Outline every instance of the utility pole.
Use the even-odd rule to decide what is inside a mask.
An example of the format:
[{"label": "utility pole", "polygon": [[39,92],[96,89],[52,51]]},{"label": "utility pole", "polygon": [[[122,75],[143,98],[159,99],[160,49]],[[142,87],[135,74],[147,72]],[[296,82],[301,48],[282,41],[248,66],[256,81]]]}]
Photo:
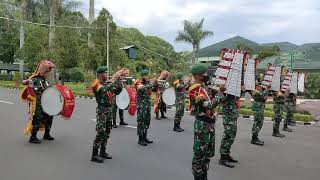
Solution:
[{"label": "utility pole", "polygon": [[107,60],[108,74],[109,72],[109,16],[107,19]]},{"label": "utility pole", "polygon": [[[20,1],[21,17],[20,34],[20,50],[22,49],[24,45],[25,33],[24,26],[24,22],[22,22],[26,20],[26,10],[27,2],[26,0],[22,0]],[[24,61],[22,57],[20,60],[19,67],[19,71],[21,75],[21,83],[23,80],[23,75],[24,71],[23,66],[24,68]]]},{"label": "utility pole", "polygon": [[[94,0],[90,0],[89,9],[89,26],[92,27],[92,24],[94,20]],[[90,49],[94,47],[94,44],[92,34],[92,29],[89,29],[88,34],[88,46]]]},{"label": "utility pole", "polygon": [[[50,19],[49,36],[49,54],[52,55],[54,49],[54,45],[55,27],[55,15],[58,4],[57,0],[50,0],[50,5],[49,3],[50,9]],[[56,73],[55,69],[53,72],[49,74],[49,82],[51,83],[55,83],[56,78],[55,71]]]}]

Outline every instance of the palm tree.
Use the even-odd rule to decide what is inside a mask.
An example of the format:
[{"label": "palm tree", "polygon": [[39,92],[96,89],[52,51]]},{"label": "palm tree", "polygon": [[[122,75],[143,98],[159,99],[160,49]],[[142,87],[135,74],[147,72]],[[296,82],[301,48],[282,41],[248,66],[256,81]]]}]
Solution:
[{"label": "palm tree", "polygon": [[192,54],[192,64],[196,63],[195,62],[195,55],[198,50],[200,46],[200,42],[209,36],[213,35],[213,32],[211,31],[207,31],[203,30],[203,25],[204,19],[203,19],[199,22],[192,22],[185,20],[184,23],[184,27],[183,31],[178,31],[178,35],[175,40],[175,41],[180,42],[186,42],[190,44],[192,44],[193,49]]}]

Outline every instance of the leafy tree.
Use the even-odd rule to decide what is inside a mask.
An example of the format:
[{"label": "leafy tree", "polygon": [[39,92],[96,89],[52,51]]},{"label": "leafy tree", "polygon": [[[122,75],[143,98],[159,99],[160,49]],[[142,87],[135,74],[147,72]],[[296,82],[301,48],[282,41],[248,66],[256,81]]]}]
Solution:
[{"label": "leafy tree", "polygon": [[191,44],[193,48],[192,52],[193,54],[192,62],[194,65],[195,61],[195,55],[200,46],[200,42],[204,40],[206,38],[214,34],[212,33],[214,32],[210,31],[203,30],[203,26],[204,20],[203,18],[200,22],[192,22],[185,20],[184,23],[184,27],[183,31],[178,31],[178,35],[175,40],[176,41],[181,42],[185,42]]},{"label": "leafy tree", "polygon": [[318,73],[312,73],[308,74],[307,80],[305,84],[305,95],[307,98],[318,99],[320,98],[320,74]]},{"label": "leafy tree", "polygon": [[20,51],[19,49],[17,54],[19,58],[21,58],[25,59],[25,65],[33,71],[39,61],[43,59],[48,59],[48,29],[43,27],[31,25],[28,25],[24,28],[26,28],[25,40],[25,44],[21,50]]},{"label": "leafy tree", "polygon": [[70,69],[68,73],[69,75],[70,80],[73,82],[83,82],[85,78],[84,74],[81,68],[74,68]]}]

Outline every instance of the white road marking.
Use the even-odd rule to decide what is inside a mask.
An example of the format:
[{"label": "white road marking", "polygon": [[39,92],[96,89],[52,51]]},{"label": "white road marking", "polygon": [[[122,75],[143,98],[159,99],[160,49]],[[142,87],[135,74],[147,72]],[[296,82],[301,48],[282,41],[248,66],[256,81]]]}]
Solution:
[{"label": "white road marking", "polygon": [[[125,127],[136,129],[138,128],[136,126],[126,125],[122,125]],[[96,122],[96,119],[90,119],[95,122]]]},{"label": "white road marking", "polygon": [[6,101],[4,101],[0,100],[0,103],[4,103],[13,105],[14,103]]}]

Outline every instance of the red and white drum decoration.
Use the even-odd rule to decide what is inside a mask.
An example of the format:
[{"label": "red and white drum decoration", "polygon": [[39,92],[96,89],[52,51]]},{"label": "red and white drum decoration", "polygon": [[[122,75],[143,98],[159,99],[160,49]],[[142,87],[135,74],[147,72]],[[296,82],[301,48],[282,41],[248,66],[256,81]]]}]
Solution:
[{"label": "red and white drum decoration", "polygon": [[60,115],[61,114],[64,118],[69,119],[71,118],[74,108],[75,104],[74,97],[72,90],[65,86],[61,85],[53,85],[53,86],[46,88],[41,97],[41,103],[43,111],[49,115],[52,116]]},{"label": "red and white drum decoration", "polygon": [[292,75],[290,86],[290,93],[297,94],[298,92],[298,74],[297,72],[293,72]]},{"label": "red and white drum decoration", "polygon": [[217,85],[225,85],[226,89],[226,94],[235,95],[233,96],[240,97],[241,93],[242,77],[243,68],[243,64],[245,57],[246,53],[242,51],[238,50],[230,49],[222,49],[221,54],[221,58],[222,58],[218,68],[215,74],[216,78],[215,77],[214,84]]},{"label": "red and white drum decoration", "polygon": [[271,90],[276,91],[280,91],[281,79],[280,80],[281,76],[281,72],[282,68],[281,66],[275,66],[274,68],[274,72],[273,77],[271,83]]},{"label": "red and white drum decoration", "polygon": [[272,81],[275,70],[275,68],[276,67],[272,66],[272,64],[268,64],[268,67],[266,72],[265,73],[263,81],[262,80],[261,85],[264,88],[268,88],[266,87],[271,86]]},{"label": "red and white drum decoration", "polygon": [[286,92],[290,89],[291,82],[293,73],[291,72],[287,72],[286,76],[284,80],[281,85],[281,91]]},{"label": "red and white drum decoration", "polygon": [[244,76],[244,83],[246,90],[255,90],[255,68],[256,60],[252,59],[249,59],[247,62],[246,68]]}]

